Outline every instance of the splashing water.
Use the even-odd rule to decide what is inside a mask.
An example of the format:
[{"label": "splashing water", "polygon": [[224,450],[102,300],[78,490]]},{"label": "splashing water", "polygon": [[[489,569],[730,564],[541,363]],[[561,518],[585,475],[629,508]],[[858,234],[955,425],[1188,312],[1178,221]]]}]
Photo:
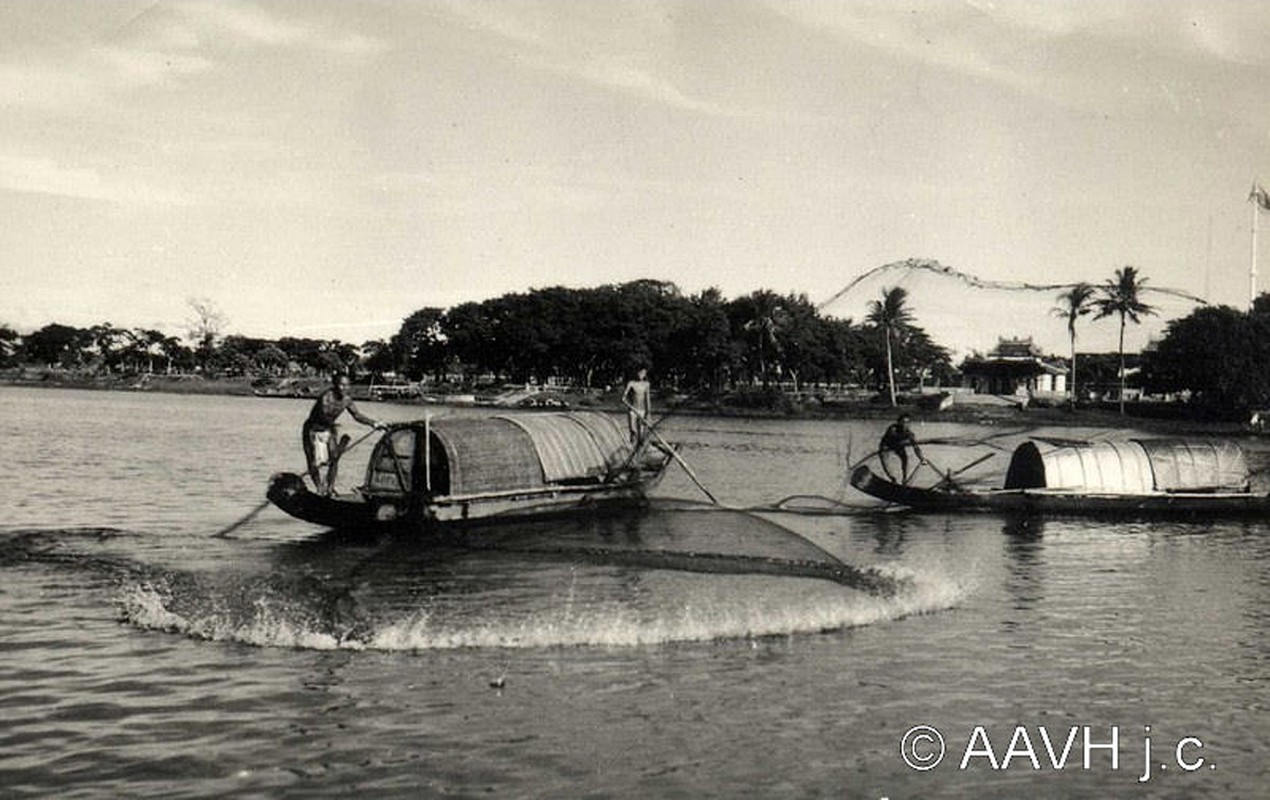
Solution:
[{"label": "splashing water", "polygon": [[349,649],[364,649],[362,642],[321,627],[312,616],[293,614],[287,607],[260,597],[246,608],[233,609],[217,603],[200,609],[187,602],[177,602],[168,589],[149,582],[126,587],[122,593],[123,620],[139,628],[179,634],[212,641],[233,642],[263,647],[282,647],[321,650]]},{"label": "splashing water", "polygon": [[[887,564],[857,568],[782,526],[746,514],[670,512],[610,523],[507,527],[465,538],[466,547],[422,546],[417,540],[353,546],[345,541],[320,539],[272,546],[255,558],[201,560],[189,555],[180,566],[161,567],[136,556],[146,537],[122,537],[39,531],[5,538],[13,560],[97,575],[116,587],[122,620],[141,629],[169,632],[205,640],[298,649],[408,651],[484,648],[623,646],[781,636],[841,630],[941,610],[957,604],[971,589],[963,580],[951,580],[939,565]],[[127,541],[127,553],[112,547],[115,537]]]},{"label": "splashing water", "polygon": [[868,595],[825,582],[758,576],[683,576],[644,571],[638,577],[645,595],[635,604],[605,592],[606,575],[587,568],[575,569],[565,591],[543,595],[528,593],[510,602],[486,603],[476,594],[456,603],[453,597],[429,596],[422,607],[404,610],[380,597],[361,605],[331,607],[329,598],[282,594],[268,589],[254,596],[233,591],[218,595],[183,581],[178,590],[149,581],[127,586],[122,597],[125,621],[140,628],[165,631],[215,641],[229,641],[263,647],[399,651],[414,651],[465,648],[534,648],[572,646],[629,646],[818,633],[846,629],[942,610],[956,605],[972,587],[933,572],[888,569],[897,578],[904,578],[907,590],[892,596]]}]

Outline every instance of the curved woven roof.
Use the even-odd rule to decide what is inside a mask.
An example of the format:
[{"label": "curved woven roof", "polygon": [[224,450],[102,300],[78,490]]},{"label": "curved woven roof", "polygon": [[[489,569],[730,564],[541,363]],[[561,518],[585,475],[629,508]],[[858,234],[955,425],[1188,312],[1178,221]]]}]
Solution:
[{"label": "curved woven roof", "polygon": [[1026,442],[1015,450],[1007,472],[1005,488],[1049,488],[1093,493],[1140,494],[1157,491],[1244,491],[1248,482],[1248,470],[1243,450],[1231,442],[1136,439],[1116,442],[1098,442],[1043,450],[1036,442]]},{"label": "curved woven roof", "polygon": [[449,492],[456,495],[539,487],[552,483],[604,478],[612,468],[621,464],[629,457],[631,450],[624,428],[611,416],[592,412],[569,412],[504,415],[481,418],[445,418],[432,421],[429,428],[444,449],[449,471]]}]

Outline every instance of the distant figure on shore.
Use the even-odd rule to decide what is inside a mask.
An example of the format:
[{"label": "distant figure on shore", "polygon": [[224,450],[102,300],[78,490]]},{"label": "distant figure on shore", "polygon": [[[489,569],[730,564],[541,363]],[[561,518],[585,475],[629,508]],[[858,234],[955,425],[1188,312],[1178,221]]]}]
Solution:
[{"label": "distant figure on shore", "polygon": [[[347,434],[340,436],[336,421],[346,409],[354,419],[363,424],[375,428],[384,428],[384,424],[366,416],[357,409],[350,392],[350,381],[347,375],[336,373],[332,378],[332,386],[319,395],[302,427],[302,439],[309,475],[317,491],[324,496],[332,494],[338,471],[339,458],[348,446],[350,438]],[[327,469],[324,481],[321,476],[320,470],[325,465]]]},{"label": "distant figure on shore", "polygon": [[[901,414],[896,421],[887,428],[880,441],[878,451],[879,460],[883,470],[893,482],[907,484],[912,476],[908,469],[908,462],[907,448],[912,449],[920,464],[924,459],[921,449],[908,425],[909,419],[908,414]],[[892,469],[892,462],[898,458],[899,477]]]},{"label": "distant figure on shore", "polygon": [[649,424],[649,420],[651,413],[651,391],[646,368],[641,367],[638,371],[636,377],[627,382],[622,397],[623,404],[627,407],[628,427],[631,443],[636,444],[642,441],[645,429]]}]

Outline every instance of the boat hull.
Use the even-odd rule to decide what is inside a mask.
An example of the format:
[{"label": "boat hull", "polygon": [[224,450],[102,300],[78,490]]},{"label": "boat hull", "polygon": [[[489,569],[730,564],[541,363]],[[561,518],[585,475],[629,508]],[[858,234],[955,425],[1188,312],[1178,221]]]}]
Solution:
[{"label": "boat hull", "polygon": [[1036,515],[1109,516],[1134,517],[1148,516],[1211,517],[1215,516],[1260,515],[1270,512],[1270,496],[1245,492],[1154,492],[1142,494],[1092,493],[1047,489],[1015,489],[963,490],[917,487],[897,484],[874,473],[865,465],[852,472],[851,483],[855,488],[875,498],[919,512],[1006,512]]},{"label": "boat hull", "polygon": [[295,518],[331,529],[350,530],[426,530],[472,524],[487,524],[591,513],[600,513],[643,507],[647,502],[645,493],[660,479],[660,472],[647,478],[593,485],[548,487],[468,496],[426,499],[415,497],[369,497],[359,494],[326,498],[310,490],[301,477],[292,473],[278,473],[270,482],[267,497],[276,507]]},{"label": "boat hull", "polygon": [[324,527],[349,530],[366,530],[385,526],[385,521],[377,517],[378,505],[358,496],[350,498],[342,496],[326,497],[310,490],[299,475],[292,473],[278,473],[272,477],[266,495],[274,505],[292,517]]}]

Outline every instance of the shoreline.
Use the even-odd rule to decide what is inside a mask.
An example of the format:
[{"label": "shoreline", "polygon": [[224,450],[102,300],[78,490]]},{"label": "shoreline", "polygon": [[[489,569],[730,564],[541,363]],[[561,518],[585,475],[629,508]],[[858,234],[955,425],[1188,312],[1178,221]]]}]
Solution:
[{"label": "shoreline", "polygon": [[[919,421],[944,422],[991,427],[1008,424],[1024,424],[1049,427],[1134,428],[1165,435],[1253,436],[1258,434],[1241,421],[1203,418],[1181,414],[1161,416],[1158,406],[1143,406],[1121,416],[1118,410],[1102,407],[1070,408],[1051,406],[957,404],[941,409],[910,401],[895,407],[870,400],[818,404],[790,401],[783,410],[727,404],[723,399],[703,400],[673,395],[654,405],[654,416],[676,415],[707,416],[743,419],[830,420],[891,419],[902,412]],[[97,391],[147,392],[311,400],[311,396],[271,395],[255,391],[249,379],[207,379],[197,376],[123,376],[89,377],[45,371],[29,378],[24,370],[16,374],[0,374],[0,386]],[[584,410],[625,413],[617,392],[586,394],[558,391],[552,394],[575,401],[566,406],[547,406],[539,410]],[[357,402],[422,407],[438,405],[506,410],[536,410],[526,407],[468,400],[446,402],[443,395],[433,395],[427,400],[357,398]],[[1139,413],[1148,409],[1156,414]]]}]

